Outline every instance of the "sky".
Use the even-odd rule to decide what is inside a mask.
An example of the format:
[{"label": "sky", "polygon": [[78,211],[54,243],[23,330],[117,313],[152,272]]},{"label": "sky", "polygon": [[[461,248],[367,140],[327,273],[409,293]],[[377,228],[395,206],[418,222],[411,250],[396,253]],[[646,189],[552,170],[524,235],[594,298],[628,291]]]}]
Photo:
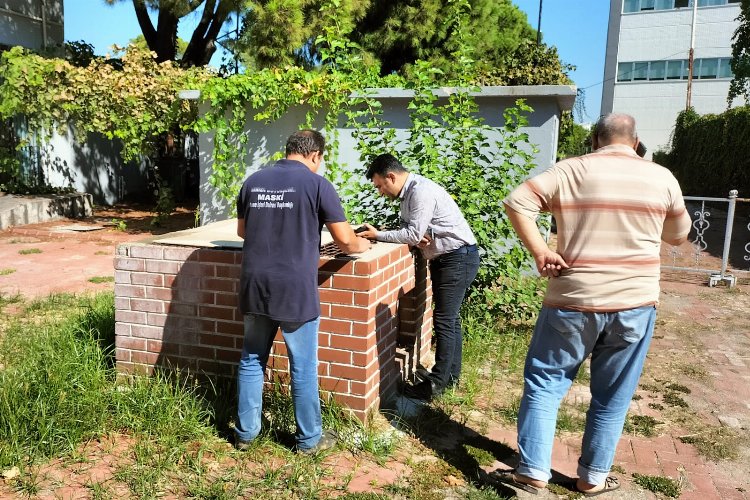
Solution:
[{"label": "sky", "polygon": [[[557,47],[561,58],[564,62],[577,67],[570,75],[578,88],[585,89],[585,115],[576,117],[576,121],[583,123],[595,122],[600,112],[609,5],[607,0],[512,0],[516,5],[527,14],[531,26],[536,29],[540,3],[542,2],[542,12],[541,29],[544,42]],[[113,44],[124,46],[128,41],[141,33],[130,0],[122,1],[112,6],[106,4],[104,0],[64,0],[65,18],[65,41],[84,41],[93,45],[97,55],[105,55]],[[195,13],[180,23],[178,35],[187,40],[199,19]],[[214,56],[211,64],[218,64],[218,57]]]}]

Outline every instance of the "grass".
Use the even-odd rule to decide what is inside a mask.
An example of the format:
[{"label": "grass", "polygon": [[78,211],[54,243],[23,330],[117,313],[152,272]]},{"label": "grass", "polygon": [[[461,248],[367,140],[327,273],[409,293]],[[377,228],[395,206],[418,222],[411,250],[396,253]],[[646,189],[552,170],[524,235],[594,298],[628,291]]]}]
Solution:
[{"label": "grass", "polygon": [[[177,495],[201,498],[238,498],[258,490],[262,497],[289,497],[309,498],[326,496],[322,480],[330,475],[322,463],[324,456],[306,457],[292,452],[294,421],[291,397],[280,385],[264,394],[267,425],[254,448],[245,453],[233,452],[225,439],[233,413],[234,388],[230,382],[208,386],[185,374],[156,372],[153,376],[119,380],[114,370],[114,306],[111,292],[90,296],[58,294],[25,303],[20,298],[21,312],[9,318],[0,341],[0,451],[0,471],[17,465],[23,472],[11,485],[21,494],[34,497],[42,480],[39,465],[54,457],[76,462],[88,460],[81,444],[109,435],[126,435],[127,448],[116,462],[115,481],[127,486],[132,496],[139,498],[156,498],[176,489]],[[364,453],[382,463],[394,452],[402,436],[389,427],[386,432],[373,424],[363,425],[330,399],[323,400],[323,427],[337,429],[342,439],[341,445],[356,455]],[[108,498],[112,485],[93,483],[86,486],[92,498]],[[218,468],[216,464],[231,459],[230,466]]]},{"label": "grass", "polygon": [[493,454],[486,450],[482,448],[475,447],[467,444],[463,445],[468,454],[475,459],[478,464],[482,466],[488,466],[495,462],[495,458]]},{"label": "grass", "polygon": [[624,432],[635,435],[639,435],[647,437],[652,437],[657,434],[656,429],[657,426],[663,424],[663,423],[649,416],[637,415],[628,415],[625,422],[624,428]]},{"label": "grass", "polygon": [[13,268],[3,268],[1,269],[0,270],[0,276],[9,275],[17,271]]},{"label": "grass", "polygon": [[100,250],[95,252],[95,255],[111,255],[112,253],[113,252]]},{"label": "grass", "polygon": [[97,284],[104,283],[109,283],[114,282],[114,277],[112,276],[96,276],[91,278],[90,277],[87,281]]},{"label": "grass", "polygon": [[691,390],[687,387],[683,385],[675,383],[668,383],[665,388],[671,391],[686,394],[690,394]]},{"label": "grass", "polygon": [[671,498],[679,498],[681,491],[680,483],[668,477],[662,476],[657,476],[634,473],[633,475],[635,483],[644,488],[655,493],[659,493]]},{"label": "grass", "polygon": [[733,460],[739,458],[740,454],[740,446],[747,442],[747,438],[740,435],[735,430],[724,427],[704,426],[700,428],[698,433],[692,435],[678,437],[681,442],[693,445],[700,454],[713,461],[726,460]]},{"label": "grass", "polygon": [[[18,296],[19,314],[6,320],[0,342],[0,430],[0,471],[17,464],[24,472],[14,484],[20,495],[35,496],[47,481],[39,465],[56,456],[67,462],[99,459],[88,455],[81,443],[108,441],[101,436],[117,435],[121,449],[112,449],[114,480],[86,485],[91,498],[109,498],[124,486],[134,498],[182,497],[225,499],[253,496],[260,498],[324,498],[332,496],[354,500],[401,498],[440,499],[448,497],[478,500],[501,498],[496,490],[480,483],[477,468],[513,456],[509,446],[487,439],[477,418],[491,408],[510,423],[516,422],[520,400],[517,390],[508,390],[507,382],[517,389],[531,333],[529,325],[505,325],[471,313],[463,316],[466,339],[461,384],[428,406],[413,420],[387,422],[373,417],[365,426],[329,397],[323,395],[323,427],[335,429],[341,438],[336,461],[352,460],[351,470],[331,469],[325,455],[309,457],[292,453],[294,422],[292,401],[280,379],[264,396],[264,430],[249,451],[235,452],[225,440],[231,433],[235,393],[232,381],[206,385],[184,374],[157,373],[152,377],[118,381],[113,369],[114,327],[112,293],[90,296],[59,294],[26,303]],[[373,493],[346,493],[360,461],[383,466],[394,458],[406,466],[393,485],[372,480]],[[558,420],[558,431],[579,432],[583,426],[583,406],[562,404]],[[684,436],[694,444],[724,441],[706,452],[730,457],[731,432],[718,436],[714,434]],[[632,416],[627,419],[633,433],[649,435],[661,422]],[[686,394],[678,388],[660,385],[654,393]],[[443,449],[436,442],[441,437],[455,439]],[[585,378],[587,371],[582,366],[577,379]],[[566,490],[558,493],[572,499],[574,494]],[[646,481],[654,487],[661,487],[657,481]]]},{"label": "grass", "polygon": [[116,231],[120,231],[123,232],[127,231],[127,225],[126,221],[121,219],[114,218],[110,220],[113,225],[113,227]]},{"label": "grass", "polygon": [[11,295],[7,295],[1,292],[0,293],[0,311],[2,311],[5,306],[12,304],[17,304],[23,301],[22,296],[18,293]]},{"label": "grass", "polygon": [[689,407],[688,403],[675,392],[668,392],[663,394],[662,398],[664,403],[672,407],[687,408]]},{"label": "grass", "polygon": [[709,375],[708,372],[704,366],[700,364],[690,363],[687,363],[678,365],[678,370],[683,374],[695,380],[700,381],[705,381],[709,379]]},{"label": "grass", "polygon": [[22,249],[17,252],[21,255],[38,254],[42,253],[42,250],[38,248],[30,248],[26,249]]}]

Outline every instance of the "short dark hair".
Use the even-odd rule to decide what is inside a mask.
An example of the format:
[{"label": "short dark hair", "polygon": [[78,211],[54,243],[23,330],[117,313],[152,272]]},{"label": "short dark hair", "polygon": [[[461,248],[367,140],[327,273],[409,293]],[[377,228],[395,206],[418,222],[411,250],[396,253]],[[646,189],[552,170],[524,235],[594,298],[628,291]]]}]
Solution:
[{"label": "short dark hair", "polygon": [[383,178],[387,173],[394,172],[409,172],[392,154],[386,153],[378,156],[373,159],[368,168],[365,175],[367,180],[371,180],[376,173],[378,175]]},{"label": "short dark hair", "polygon": [[325,138],[320,132],[310,129],[304,129],[294,133],[287,139],[286,146],[286,155],[299,154],[305,157],[312,153],[317,151],[322,154],[325,149]]}]

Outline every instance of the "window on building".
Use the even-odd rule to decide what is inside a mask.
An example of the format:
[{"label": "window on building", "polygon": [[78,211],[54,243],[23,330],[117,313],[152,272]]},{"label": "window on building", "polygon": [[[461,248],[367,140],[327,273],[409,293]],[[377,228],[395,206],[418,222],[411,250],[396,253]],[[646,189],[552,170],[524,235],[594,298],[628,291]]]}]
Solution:
[{"label": "window on building", "polygon": [[633,80],[632,79],[632,69],[633,63],[630,62],[626,63],[618,63],[617,82],[629,81]]},{"label": "window on building", "polygon": [[667,61],[667,65],[666,76],[667,79],[680,79],[685,77],[686,73],[682,67],[688,65],[683,65],[683,60],[677,60],[675,61]]},{"label": "window on building", "polygon": [[664,80],[666,75],[666,61],[655,61],[650,63],[649,67],[648,80]]},{"label": "window on building", "polygon": [[731,58],[719,58],[719,63],[718,78],[732,78],[733,74],[731,68]]},{"label": "window on building", "polygon": [[[687,79],[689,68],[687,60],[670,60],[668,61],[626,62],[618,63],[617,82],[645,81],[682,80]],[[733,74],[731,70],[731,58],[703,58],[694,60],[694,79],[703,79],[732,78]]]},{"label": "window on building", "polygon": [[623,12],[626,13],[632,12],[636,12],[640,10],[640,0],[625,0],[623,8]]},{"label": "window on building", "polygon": [[706,58],[704,59],[698,59],[695,63],[694,73],[698,79],[714,79],[718,77],[718,72],[719,58]]},{"label": "window on building", "polygon": [[637,81],[648,80],[648,70],[649,62],[637,62],[633,64],[633,70],[632,74],[633,76],[632,80]]},{"label": "window on building", "polygon": [[[675,9],[679,8],[692,7],[694,0],[624,0],[623,7],[623,13],[628,13],[644,11],[667,10]],[[698,7],[705,7],[726,5],[741,2],[741,0],[698,0]]]}]

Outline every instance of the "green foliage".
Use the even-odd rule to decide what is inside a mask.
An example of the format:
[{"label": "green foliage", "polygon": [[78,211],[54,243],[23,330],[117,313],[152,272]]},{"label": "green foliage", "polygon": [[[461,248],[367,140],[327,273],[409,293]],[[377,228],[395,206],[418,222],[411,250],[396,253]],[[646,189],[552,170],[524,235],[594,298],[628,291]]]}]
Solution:
[{"label": "green foliage", "polygon": [[677,118],[670,151],[654,155],[654,160],[670,169],[679,181],[683,192],[688,195],[726,197],[731,189],[737,189],[741,193],[750,193],[750,106],[731,108],[720,114],[698,115],[692,108],[679,114]]},{"label": "green foliage", "polygon": [[732,57],[730,65],[734,76],[730,84],[727,100],[729,106],[736,97],[743,97],[746,103],[750,100],[750,0],[741,0],[741,12],[737,19],[739,25],[732,37]]},{"label": "green foliage", "polygon": [[493,63],[485,59],[481,59],[476,83],[482,85],[569,85],[573,83],[567,74],[574,70],[575,66],[563,63],[559,58],[556,47],[539,44],[530,40],[522,40],[514,50],[500,54],[499,59]]},{"label": "green foliage", "polygon": [[149,52],[130,46],[122,57],[122,70],[117,69],[103,59],[95,59],[87,67],[79,67],[61,59],[47,59],[16,46],[0,55],[0,72],[3,76],[0,86],[0,118],[8,119],[21,115],[25,116],[31,133],[44,142],[55,128],[71,126],[81,140],[90,132],[98,132],[110,139],[119,139],[123,145],[122,157],[126,160],[153,153],[162,135],[193,121],[197,109],[187,101],[177,99],[177,92],[182,89],[197,87],[210,76],[201,70],[181,70],[169,62],[157,65]]},{"label": "green foliage", "polygon": [[460,75],[464,67],[452,57],[460,45],[468,47],[473,57],[486,62],[488,66],[493,66],[506,54],[515,52],[523,40],[530,40],[535,37],[535,32],[527,22],[525,14],[509,0],[471,0],[466,2],[464,30],[456,32],[451,24],[451,18],[454,14],[455,2],[445,2],[437,0],[408,1],[404,0],[386,0],[372,3],[366,15],[353,31],[352,38],[381,62],[383,76],[395,72],[410,76],[412,66],[420,59],[449,76]]},{"label": "green foliage", "polygon": [[126,221],[121,219],[113,218],[112,220],[111,218],[111,223],[116,231],[118,231],[125,232],[127,229],[127,225]]},{"label": "green foliage", "polygon": [[560,127],[557,155],[558,161],[566,158],[579,156],[589,153],[591,148],[590,131],[586,128],[574,122],[572,113],[564,112],[562,116]]},{"label": "green foliage", "polygon": [[183,448],[193,437],[206,435],[208,415],[193,387],[177,384],[161,376],[134,380],[132,384],[118,386],[111,368],[114,343],[114,300],[111,292],[92,297],[56,296],[27,305],[25,316],[12,319],[0,342],[0,437],[0,468],[31,463],[42,457],[50,457],[73,451],[82,440],[110,431],[130,431],[153,437],[155,445],[167,443],[177,449]]},{"label": "green foliage", "polygon": [[4,366],[0,373],[0,467],[18,465],[20,460],[30,455],[50,457],[64,450],[71,451],[75,443],[101,430],[105,420],[107,400],[101,396],[107,383],[107,374],[99,368],[105,364],[105,354],[99,349],[97,339],[106,333],[88,329],[88,315],[98,315],[101,310],[110,310],[110,327],[114,331],[113,300],[111,296],[88,303],[89,310],[73,310],[72,314],[42,320],[40,324],[13,323],[9,326],[0,345],[0,364]]},{"label": "green foliage", "polygon": [[629,414],[626,419],[624,426],[624,432],[635,435],[641,435],[647,437],[652,437],[656,435],[656,427],[663,423],[650,416],[638,415],[631,415]]},{"label": "green foliage", "polygon": [[700,454],[709,459],[717,462],[723,460],[735,460],[740,456],[741,446],[745,445],[748,441],[747,437],[733,429],[725,427],[718,427],[702,425],[696,434],[685,436],[680,436],[679,440],[684,443],[694,445]]},{"label": "green foliage", "polygon": [[88,67],[96,58],[93,45],[82,40],[80,41],[71,41],[65,43],[65,59],[69,61],[72,65],[79,67]]},{"label": "green foliage", "polygon": [[0,122],[0,191],[13,193],[23,191],[23,181],[19,151],[20,141],[16,132],[13,120],[6,118]]},{"label": "green foliage", "polygon": [[662,476],[657,476],[634,473],[633,475],[635,483],[644,488],[655,493],[661,493],[668,497],[679,498],[681,491],[680,483],[668,477]]},{"label": "green foliage", "polygon": [[105,283],[110,283],[114,282],[114,277],[112,276],[94,276],[96,277],[89,278],[88,281],[92,283],[98,284]]},{"label": "green foliage", "polygon": [[[529,24],[524,13],[509,0],[470,0],[466,2],[463,31],[457,32],[453,25],[456,3],[436,0],[389,0],[373,1],[337,0],[334,4],[336,18],[342,33],[350,33],[349,40],[362,48],[362,58],[371,65],[379,66],[381,76],[397,74],[411,79],[418,61],[424,61],[445,79],[458,78],[466,68],[453,57],[459,46],[467,48],[471,57],[479,62],[480,70],[474,83],[485,85],[519,85],[571,83],[566,74],[573,67],[560,62],[556,48],[536,44],[536,34]],[[328,17],[331,2],[327,0],[257,0],[244,12],[241,33],[230,48],[246,67],[255,69],[296,65],[311,69],[321,64],[319,34],[330,26]]]},{"label": "green foliage", "polygon": [[[473,27],[477,21],[477,2],[453,0],[440,7],[442,31],[451,41],[442,48],[460,71],[444,73],[429,61],[415,61],[410,68],[410,80],[391,75],[381,78],[379,66],[369,63],[367,51],[347,37],[361,10],[348,0],[322,0],[317,8],[318,37],[312,42],[318,67],[311,69],[288,65],[220,79],[198,69],[182,70],[169,61],[157,65],[150,53],[131,45],[123,56],[121,70],[98,58],[83,68],[59,59],[47,59],[15,48],[1,55],[0,72],[6,77],[0,84],[0,117],[28,116],[30,130],[43,140],[55,126],[70,125],[80,137],[95,131],[123,142],[123,159],[153,154],[164,135],[189,128],[214,133],[213,172],[209,181],[232,209],[246,171],[245,157],[252,154],[244,130],[248,122],[272,123],[295,107],[307,111],[301,127],[311,127],[322,119],[329,145],[326,157],[326,175],[337,187],[344,200],[350,220],[389,224],[395,220],[395,208],[377,196],[359,172],[339,163],[337,129],[342,125],[353,130],[361,160],[366,162],[375,154],[394,151],[405,165],[447,187],[473,228],[482,252],[482,263],[471,299],[489,306],[486,314],[506,314],[523,320],[531,316],[539,306],[538,282],[521,278],[528,269],[529,256],[517,240],[500,202],[529,173],[536,150],[522,130],[532,109],[521,101],[503,112],[504,123],[498,131],[487,126],[472,95],[482,70],[475,60],[475,38]],[[404,138],[398,138],[382,114],[382,105],[367,89],[398,86],[415,92],[410,104],[411,126]],[[196,105],[177,99],[177,90],[197,88],[210,109],[196,121]],[[156,218],[172,209],[171,192],[160,188]],[[501,1],[496,7],[512,18],[515,7]],[[449,87],[448,95],[439,96],[434,88]],[[281,4],[263,3],[266,8],[282,8]],[[313,3],[299,2],[309,9]]]}]

